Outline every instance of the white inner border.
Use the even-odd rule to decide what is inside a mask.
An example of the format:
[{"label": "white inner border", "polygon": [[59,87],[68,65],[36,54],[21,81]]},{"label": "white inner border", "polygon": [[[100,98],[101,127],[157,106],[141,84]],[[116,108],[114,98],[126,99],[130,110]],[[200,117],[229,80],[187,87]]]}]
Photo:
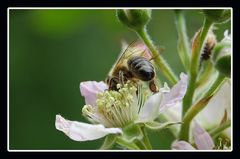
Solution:
[{"label": "white inner border", "polygon": [[[7,150],[10,152],[231,152],[233,149],[233,95],[233,89],[232,91],[233,85],[233,80],[232,82],[233,74],[233,37],[232,39],[233,31],[233,9],[230,7],[188,7],[190,8],[182,7],[146,7],[139,7],[133,8],[129,7],[123,8],[116,7],[110,8],[104,7],[100,8],[96,7],[8,7],[7,10]],[[161,10],[179,9],[191,10],[198,9],[230,9],[231,11],[231,50],[232,54],[231,59],[231,107],[231,150],[13,150],[9,148],[9,11],[12,10],[20,10],[23,9],[28,9],[26,10],[35,9],[33,10],[41,9],[39,10],[48,9],[78,9],[93,9],[97,10],[108,9],[163,9]]]}]

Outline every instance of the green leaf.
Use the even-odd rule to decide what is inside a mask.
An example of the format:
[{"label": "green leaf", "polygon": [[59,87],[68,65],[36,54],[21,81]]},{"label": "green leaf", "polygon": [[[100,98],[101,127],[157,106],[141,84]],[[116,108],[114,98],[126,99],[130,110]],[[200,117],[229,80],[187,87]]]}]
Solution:
[{"label": "green leaf", "polygon": [[103,143],[99,149],[100,150],[104,150],[112,148],[113,145],[116,141],[117,136],[115,135],[109,134],[111,135],[106,136],[106,137]]},{"label": "green leaf", "polygon": [[145,125],[148,129],[155,130],[161,130],[167,128],[172,125],[179,124],[181,124],[181,122],[169,122],[161,123],[153,121],[151,122],[149,122],[145,123]]}]

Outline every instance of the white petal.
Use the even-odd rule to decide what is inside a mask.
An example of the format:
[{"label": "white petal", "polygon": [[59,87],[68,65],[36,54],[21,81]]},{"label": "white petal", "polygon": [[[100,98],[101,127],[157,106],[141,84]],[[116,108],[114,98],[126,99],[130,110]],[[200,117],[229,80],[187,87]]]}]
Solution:
[{"label": "white petal", "polygon": [[224,37],[221,41],[221,42],[225,42],[230,43],[231,41],[231,36],[232,35],[228,34],[228,30],[225,30],[224,33]]},{"label": "white petal", "polygon": [[[166,121],[177,122],[181,122],[182,120],[182,115],[181,117],[182,109],[182,105],[180,104],[169,108],[164,111],[164,113],[159,114],[164,117],[164,119],[168,120]],[[169,128],[173,134],[176,138],[178,137],[181,126],[181,124],[175,124],[177,125],[173,125],[170,127]]]},{"label": "white petal", "polygon": [[214,147],[214,143],[211,137],[208,132],[207,132],[201,127],[200,126],[200,125],[196,123],[194,128],[193,129],[193,134],[194,140],[196,145],[199,150],[212,150]]},{"label": "white petal", "polygon": [[180,104],[182,103],[178,104],[175,106],[169,108],[164,111],[164,113],[161,113],[170,121],[177,122],[182,120],[182,115],[181,117],[182,109],[182,104]]},{"label": "white petal", "polygon": [[173,150],[195,150],[195,149],[192,145],[185,141],[177,141],[173,143],[171,147],[172,147]]},{"label": "white petal", "polygon": [[151,121],[155,119],[159,114],[161,112],[167,108],[168,108],[171,106],[175,106],[180,105],[180,103],[186,92],[187,86],[187,75],[181,73],[180,77],[181,79],[170,91],[168,87],[165,83],[163,88],[161,88],[159,92],[151,96],[146,102],[143,107],[140,111],[139,116],[141,122]]},{"label": "white petal", "polygon": [[186,74],[182,73],[180,75],[180,80],[177,84],[173,86],[169,93],[164,94],[163,98],[163,102],[161,104],[159,111],[161,112],[168,108],[173,106],[178,105],[180,104],[186,92],[187,88],[188,78]]},{"label": "white petal", "polygon": [[139,113],[139,122],[143,122],[150,121],[154,120],[158,115],[159,109],[160,103],[161,105],[162,97],[163,93],[161,91],[149,97],[148,99],[144,105],[141,109]]},{"label": "white petal", "polygon": [[85,103],[91,105],[96,105],[97,94],[101,92],[102,92],[108,88],[108,87],[103,81],[99,82],[93,81],[89,81],[85,82],[81,82],[80,85],[80,91],[83,97],[84,95],[85,99]]},{"label": "white petal", "polygon": [[223,131],[224,136],[225,134],[231,141],[231,128],[232,127],[228,128],[227,129]]},{"label": "white petal", "polygon": [[139,113],[139,121],[142,122],[151,121],[155,119],[158,115],[159,114],[158,112],[160,104],[161,104],[162,98],[163,93],[161,91],[149,97],[145,104],[144,105],[141,109]]},{"label": "white petal", "polygon": [[85,141],[98,139],[103,137],[109,134],[121,134],[122,132],[122,130],[118,128],[106,128],[102,125],[100,124],[96,125],[90,124],[74,121],[70,121],[65,119],[60,115],[56,115],[56,119],[55,124],[56,129],[63,132],[70,138],[73,140],[78,141]]},{"label": "white petal", "polygon": [[228,118],[231,119],[231,87],[230,83],[226,82],[225,82],[220,89],[209,102],[205,108],[197,115],[195,119],[196,119],[199,124],[206,129],[211,129],[216,126],[220,124],[225,112],[225,110],[227,110]]}]

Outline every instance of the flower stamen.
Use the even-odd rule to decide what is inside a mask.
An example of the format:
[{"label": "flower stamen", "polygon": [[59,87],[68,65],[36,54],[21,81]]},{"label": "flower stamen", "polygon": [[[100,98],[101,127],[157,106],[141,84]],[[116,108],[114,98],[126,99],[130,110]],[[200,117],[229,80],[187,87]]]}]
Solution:
[{"label": "flower stamen", "polygon": [[[128,81],[127,83],[123,85],[119,84],[117,85],[118,91],[110,90],[105,91],[97,94],[96,106],[93,106],[87,105],[83,107],[83,114],[90,118],[96,122],[100,123],[104,120],[103,124],[108,127],[122,127],[134,121],[138,116],[138,111],[139,107],[138,104],[137,89],[133,82]],[[99,116],[94,115],[97,111],[99,115]]]}]

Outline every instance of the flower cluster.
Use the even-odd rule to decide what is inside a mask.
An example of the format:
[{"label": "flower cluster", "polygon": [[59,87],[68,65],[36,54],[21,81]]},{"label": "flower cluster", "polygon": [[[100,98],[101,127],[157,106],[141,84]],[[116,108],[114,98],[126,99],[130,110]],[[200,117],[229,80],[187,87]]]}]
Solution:
[{"label": "flower cluster", "polygon": [[[181,73],[179,78],[168,64],[154,44],[147,32],[147,25],[151,18],[151,10],[125,10],[117,10],[117,16],[119,21],[124,25],[135,31],[142,41],[136,45],[125,46],[115,65],[118,69],[112,68],[110,72],[113,76],[104,82],[88,81],[80,83],[80,90],[81,94],[85,99],[85,104],[82,109],[82,115],[91,123],[67,120],[60,115],[56,115],[55,128],[64,133],[71,139],[77,141],[88,141],[106,137],[101,149],[108,149],[115,143],[126,149],[152,149],[152,146],[148,138],[147,129],[158,130],[169,128],[169,132],[174,133],[175,139],[170,148],[174,150],[210,150],[231,149],[231,143],[231,50],[231,38],[227,31],[224,32],[224,38],[218,42],[213,30],[213,26],[217,23],[219,25],[226,22],[230,19],[230,10],[204,10],[203,12],[205,17],[203,25],[196,33],[193,39],[191,49],[187,36],[183,12],[179,10],[175,10],[176,18],[176,24],[179,38],[178,45],[178,53],[183,64],[186,73]],[[158,79],[157,73],[147,78],[150,72],[155,73],[155,66],[164,76],[173,87],[169,88],[166,82],[160,88],[161,79]],[[130,58],[138,60],[133,67],[131,62],[127,62]],[[223,144],[216,141],[220,139],[228,142]],[[124,67],[120,67],[119,61],[123,63]],[[129,54],[125,53],[127,49]]]}]

